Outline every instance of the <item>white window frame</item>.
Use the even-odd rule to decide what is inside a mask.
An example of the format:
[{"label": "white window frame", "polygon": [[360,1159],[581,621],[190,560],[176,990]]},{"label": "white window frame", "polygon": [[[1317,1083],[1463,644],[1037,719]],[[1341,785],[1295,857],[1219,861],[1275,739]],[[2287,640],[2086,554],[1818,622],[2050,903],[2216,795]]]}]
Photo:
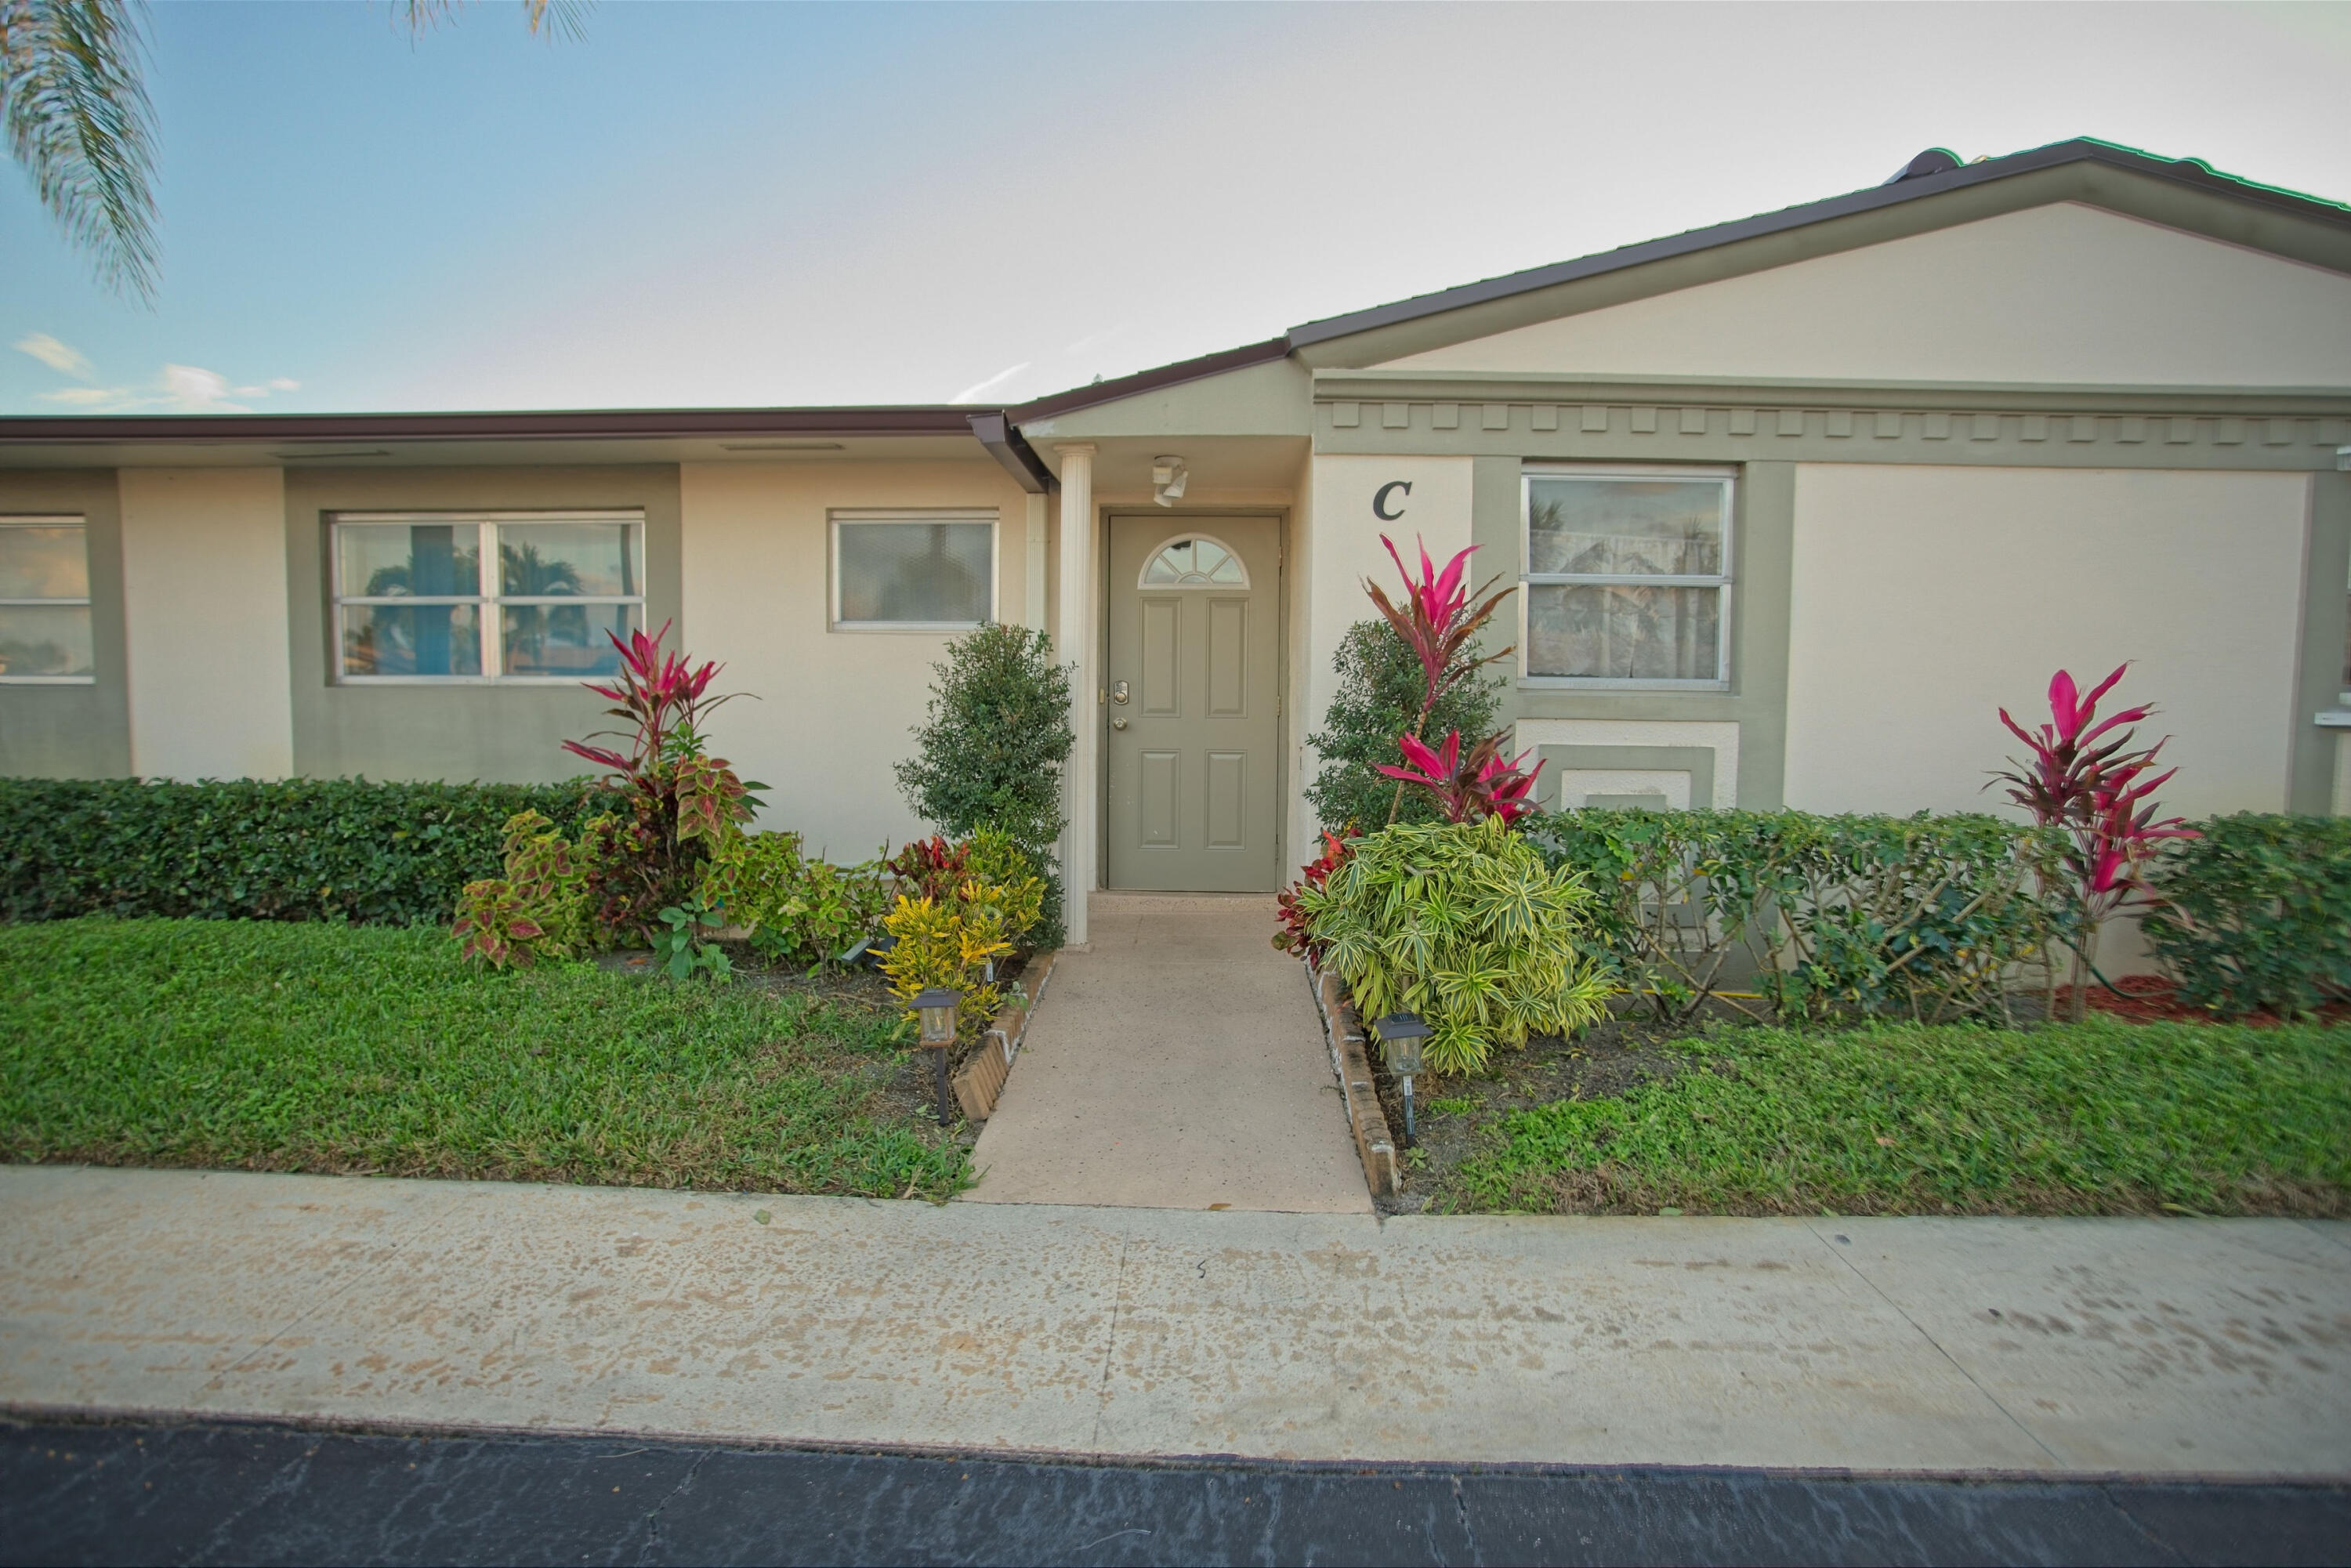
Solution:
[{"label": "white window frame", "polygon": [[[354,685],[436,685],[578,686],[580,675],[510,675],[503,671],[503,607],[543,605],[634,605],[639,629],[645,629],[645,515],[642,508],[548,510],[340,511],[329,514],[329,561],[330,665],[333,684]],[[478,591],[472,595],[347,595],[342,592],[342,533],[346,525],[480,525],[482,543]],[[496,591],[503,567],[497,531],[501,524],[574,523],[632,523],[632,570],[641,591],[633,595],[507,595]],[[477,674],[354,674],[344,672],[342,608],[345,606],[475,605],[480,631],[482,672]]]},{"label": "white window frame", "polygon": [[[86,589],[89,580],[89,531],[87,516],[68,514],[41,515],[13,514],[0,517],[0,528],[73,528],[82,532]],[[95,673],[88,675],[15,675],[0,674],[0,685],[94,685],[97,678]],[[91,608],[92,601],[87,594],[77,598],[0,598],[0,608]],[[93,624],[93,661],[96,657],[95,629]]]},{"label": "white window frame", "polygon": [[[1740,469],[1723,465],[1648,465],[1630,464],[1555,463],[1522,466],[1519,538],[1518,685],[1528,688],[1560,690],[1721,693],[1730,690],[1737,572],[1737,521]],[[1535,480],[1559,477],[1640,481],[1687,479],[1719,482],[1721,486],[1722,570],[1719,575],[1656,574],[1535,573],[1527,569],[1531,560],[1531,494]],[[1537,674],[1531,671],[1531,588],[1539,585],[1716,588],[1720,601],[1717,670],[1712,675],[1680,678],[1647,678]]]},{"label": "white window frame", "polygon": [[[1169,535],[1146,553],[1137,573],[1135,587],[1138,591],[1157,592],[1182,591],[1210,591],[1240,592],[1249,591],[1252,586],[1247,563],[1237,550],[1222,538],[1205,531],[1192,530]],[[1242,575],[1238,583],[1196,582],[1153,583],[1146,580],[1147,575],[1161,555],[1172,545],[1191,540],[1207,540],[1223,550]]]},{"label": "white window frame", "polygon": [[[827,612],[829,631],[857,634],[932,634],[967,632],[994,622],[1001,599],[1001,532],[998,510],[993,507],[957,507],[952,508],[832,508],[828,511]],[[844,523],[956,523],[986,524],[989,530],[987,588],[988,601],[985,616],[978,621],[845,621],[841,614],[841,528]]]}]

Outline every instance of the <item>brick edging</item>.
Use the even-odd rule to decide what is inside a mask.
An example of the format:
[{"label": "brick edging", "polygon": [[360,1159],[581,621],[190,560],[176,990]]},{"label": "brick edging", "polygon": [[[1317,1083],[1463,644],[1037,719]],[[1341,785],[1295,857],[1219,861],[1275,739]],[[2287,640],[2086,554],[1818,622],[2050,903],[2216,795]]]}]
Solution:
[{"label": "brick edging", "polygon": [[1041,998],[1061,950],[1056,950],[1035,960],[1035,984],[1025,1000],[1008,1005],[997,1015],[981,1047],[954,1076],[954,1090],[967,1119],[979,1122],[991,1114],[1025,1037],[1028,1023]]},{"label": "brick edging", "polygon": [[1377,1094],[1361,1027],[1336,976],[1307,964],[1306,973],[1321,1019],[1346,1113],[1371,1195],[1375,1198],[1395,1197],[1401,1185],[1395,1147]]}]

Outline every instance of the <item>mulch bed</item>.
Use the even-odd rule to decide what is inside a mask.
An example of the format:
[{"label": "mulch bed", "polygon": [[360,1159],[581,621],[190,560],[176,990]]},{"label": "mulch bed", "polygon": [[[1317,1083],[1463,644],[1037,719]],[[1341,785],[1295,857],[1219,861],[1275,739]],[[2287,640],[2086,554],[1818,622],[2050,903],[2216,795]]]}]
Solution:
[{"label": "mulch bed", "polygon": [[[2134,1023],[2229,1023],[2273,1027],[2287,1021],[2266,1010],[2224,1019],[2213,1012],[2179,1002],[2173,981],[2159,976],[2143,975],[2119,977],[2111,990],[2102,986],[2085,987],[2087,1009]],[[2333,1024],[2351,1022],[2351,1002],[2336,1002],[2321,1009],[2313,1021]],[[2060,1019],[2069,1017],[2074,987],[2061,987],[2057,990],[2055,1012]]]}]

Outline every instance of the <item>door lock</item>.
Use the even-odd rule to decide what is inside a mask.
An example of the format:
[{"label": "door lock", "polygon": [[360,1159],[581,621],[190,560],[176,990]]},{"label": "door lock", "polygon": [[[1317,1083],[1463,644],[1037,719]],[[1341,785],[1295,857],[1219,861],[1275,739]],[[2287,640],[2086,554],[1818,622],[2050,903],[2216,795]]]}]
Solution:
[{"label": "door lock", "polygon": [[1129,703],[1129,683],[1123,680],[1113,682],[1112,691],[1112,701],[1121,705]]},{"label": "door lock", "polygon": [[1112,727],[1114,730],[1123,731],[1128,728],[1130,720],[1123,716],[1114,716],[1112,721]]}]

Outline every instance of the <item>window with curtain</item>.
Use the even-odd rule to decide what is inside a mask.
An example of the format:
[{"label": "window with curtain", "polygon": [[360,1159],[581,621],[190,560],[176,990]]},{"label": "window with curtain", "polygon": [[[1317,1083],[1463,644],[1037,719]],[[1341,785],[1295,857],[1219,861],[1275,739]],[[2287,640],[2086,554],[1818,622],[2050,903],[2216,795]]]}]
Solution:
[{"label": "window with curtain", "polygon": [[994,512],[895,513],[836,511],[832,515],[832,624],[843,630],[953,630],[972,627],[994,618],[996,520]]},{"label": "window with curtain", "polygon": [[347,681],[572,681],[616,675],[621,664],[611,639],[643,628],[643,523],[641,512],[612,512],[337,515],[332,527],[340,680]]},{"label": "window with curtain", "polygon": [[12,683],[89,684],[95,677],[85,519],[78,516],[0,517],[0,680]]},{"label": "window with curtain", "polygon": [[1590,469],[1530,470],[1524,476],[1523,670],[1528,678],[1648,685],[1719,685],[1727,682],[1733,476],[1726,472]]}]

